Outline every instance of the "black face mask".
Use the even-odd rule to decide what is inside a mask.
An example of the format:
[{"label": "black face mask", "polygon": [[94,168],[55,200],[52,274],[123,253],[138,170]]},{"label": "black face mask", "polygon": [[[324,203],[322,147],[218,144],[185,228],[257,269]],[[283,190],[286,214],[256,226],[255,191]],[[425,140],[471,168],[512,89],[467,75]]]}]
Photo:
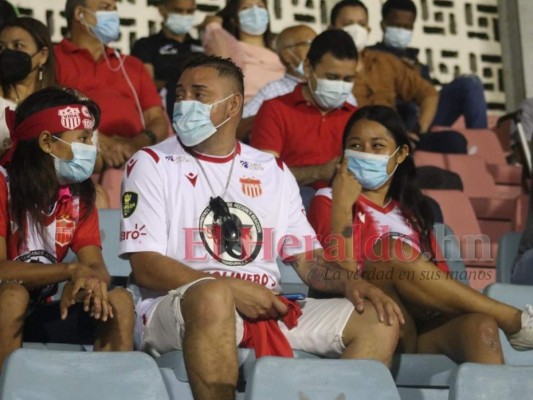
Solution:
[{"label": "black face mask", "polygon": [[32,70],[32,57],[25,52],[12,50],[5,48],[0,55],[0,84],[12,84],[20,81],[27,77]]}]

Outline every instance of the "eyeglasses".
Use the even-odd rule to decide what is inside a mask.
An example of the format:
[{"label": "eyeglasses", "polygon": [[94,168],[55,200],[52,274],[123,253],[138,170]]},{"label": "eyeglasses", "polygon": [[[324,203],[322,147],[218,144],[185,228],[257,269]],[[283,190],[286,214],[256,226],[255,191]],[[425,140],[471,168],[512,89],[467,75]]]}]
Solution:
[{"label": "eyeglasses", "polygon": [[232,257],[238,259],[244,258],[244,254],[241,242],[241,232],[242,224],[238,217],[230,213],[227,203],[219,196],[210,198],[209,205],[210,208],[214,214],[213,219],[219,223],[221,228],[222,237],[221,237],[223,246],[226,252]]},{"label": "eyeglasses", "polygon": [[294,43],[290,45],[284,46],[283,48],[285,49],[290,48],[307,45],[307,46],[311,45],[312,41],[313,40],[306,40],[308,41],[303,41]]}]

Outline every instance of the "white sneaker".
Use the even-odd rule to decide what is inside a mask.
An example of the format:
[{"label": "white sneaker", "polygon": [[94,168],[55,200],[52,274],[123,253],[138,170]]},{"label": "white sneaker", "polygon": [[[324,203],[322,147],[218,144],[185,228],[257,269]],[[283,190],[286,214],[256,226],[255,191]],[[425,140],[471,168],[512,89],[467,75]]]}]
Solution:
[{"label": "white sneaker", "polygon": [[521,320],[521,329],[516,333],[508,337],[510,343],[514,349],[520,351],[529,350],[533,349],[533,305],[526,305],[522,313]]}]

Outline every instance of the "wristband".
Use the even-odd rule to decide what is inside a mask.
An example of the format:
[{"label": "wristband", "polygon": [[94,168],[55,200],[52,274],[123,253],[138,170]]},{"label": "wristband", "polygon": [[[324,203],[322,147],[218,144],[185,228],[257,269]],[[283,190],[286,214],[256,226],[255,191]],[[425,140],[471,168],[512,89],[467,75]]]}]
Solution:
[{"label": "wristband", "polygon": [[153,145],[157,143],[157,138],[153,131],[146,129],[145,129],[141,131],[141,134],[143,134],[147,136],[150,140],[151,145]]}]

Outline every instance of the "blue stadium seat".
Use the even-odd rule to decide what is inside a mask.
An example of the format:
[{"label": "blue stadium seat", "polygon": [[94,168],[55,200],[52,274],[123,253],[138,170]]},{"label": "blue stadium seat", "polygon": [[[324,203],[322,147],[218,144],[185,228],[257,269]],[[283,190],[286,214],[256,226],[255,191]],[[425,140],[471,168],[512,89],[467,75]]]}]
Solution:
[{"label": "blue stadium seat", "polygon": [[283,293],[303,293],[307,295],[308,291],[308,287],[302,280],[298,275],[292,266],[281,261],[279,256],[276,260],[281,274],[281,285]]},{"label": "blue stadium seat", "polygon": [[519,246],[522,235],[520,232],[509,232],[500,237],[496,262],[496,278],[497,282],[506,283],[511,283],[511,277],[512,267],[519,250]]},{"label": "blue stadium seat", "polygon": [[[493,283],[485,288],[484,293],[488,296],[499,301],[516,307],[520,309],[524,308],[526,304],[533,304],[533,286],[498,283]],[[504,354],[505,364],[512,365],[520,365],[533,366],[533,350],[527,351],[517,351],[512,348],[502,330],[500,330],[500,338],[502,345],[502,349]]]},{"label": "blue stadium seat", "polygon": [[389,371],[382,363],[370,360],[328,360],[298,359],[275,357],[264,357],[256,361],[253,372],[247,384],[245,400],[277,400],[284,399],[317,400],[325,399],[329,400],[364,399],[396,400],[400,399],[399,395]]},{"label": "blue stadium seat", "polygon": [[139,352],[127,352],[121,353],[50,351],[19,349],[10,355],[6,361],[0,380],[0,398],[4,400],[19,400],[23,399],[56,400],[170,400],[163,379],[155,362],[146,354]]},{"label": "blue stadium seat", "polygon": [[449,267],[453,277],[467,285],[469,284],[466,269],[461,257],[459,241],[450,227],[445,224],[435,224],[433,230],[436,241]]},{"label": "blue stadium seat", "polygon": [[307,212],[308,212],[312,198],[313,198],[316,192],[316,189],[306,186],[300,186],[300,195],[302,199],[302,202],[306,211]]},{"label": "blue stadium seat", "polygon": [[456,376],[450,390],[450,400],[530,400],[533,396],[533,367],[517,366],[486,365],[469,363],[464,363],[459,368]]}]

